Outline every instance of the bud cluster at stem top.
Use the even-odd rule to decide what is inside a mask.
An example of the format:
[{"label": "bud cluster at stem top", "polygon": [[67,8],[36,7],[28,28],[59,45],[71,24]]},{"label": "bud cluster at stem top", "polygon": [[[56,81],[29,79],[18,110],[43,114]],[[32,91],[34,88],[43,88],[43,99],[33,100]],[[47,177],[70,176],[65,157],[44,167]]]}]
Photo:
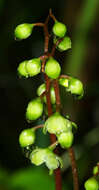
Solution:
[{"label": "bud cluster at stem top", "polygon": [[[71,48],[71,39],[67,35],[67,27],[62,23],[53,18],[54,22],[52,29],[52,34],[53,40],[52,38],[53,45],[51,53],[48,51],[49,47],[45,47],[49,45],[50,37],[47,26],[46,21],[44,24],[42,23],[31,24],[27,23],[21,24],[16,27],[14,32],[15,38],[20,40],[28,38],[32,33],[34,26],[43,26],[45,34],[45,45],[44,55],[37,58],[33,58],[29,60],[25,60],[19,64],[17,71],[19,75],[26,78],[37,76],[40,72],[44,72],[44,76],[46,81],[47,82],[42,84],[38,87],[37,92],[38,97],[30,101],[27,106],[26,111],[26,118],[28,122],[34,121],[42,116],[44,109],[47,110],[46,113],[50,110],[49,104],[52,103],[52,115],[46,119],[44,124],[43,131],[45,135],[47,131],[48,133],[56,135],[58,144],[59,143],[62,148],[70,148],[73,143],[74,135],[72,129],[77,128],[76,124],[68,119],[58,112],[56,111],[58,106],[60,102],[58,104],[58,99],[60,99],[57,95],[59,96],[58,87],[58,83],[65,87],[66,91],[76,96],[80,99],[83,95],[84,91],[83,89],[83,85],[81,81],[73,77],[61,78],[61,66],[59,62],[54,58],[55,49],[59,50],[60,52],[65,51]],[[35,138],[35,133],[36,127],[32,128],[26,129],[20,133],[19,138],[19,143],[22,148],[32,147],[31,152],[29,155],[29,158],[32,163],[38,166],[44,163],[49,169],[51,174],[57,167],[62,167],[62,161],[60,157],[56,155],[53,151],[56,146],[54,148],[53,144],[46,148],[37,148],[39,147],[34,148]],[[85,184],[86,190],[98,190],[97,180],[96,182],[94,178],[90,178]],[[95,173],[98,171],[96,167],[93,172]],[[55,81],[57,85],[55,87]],[[48,88],[48,84],[49,82],[49,90]]]}]

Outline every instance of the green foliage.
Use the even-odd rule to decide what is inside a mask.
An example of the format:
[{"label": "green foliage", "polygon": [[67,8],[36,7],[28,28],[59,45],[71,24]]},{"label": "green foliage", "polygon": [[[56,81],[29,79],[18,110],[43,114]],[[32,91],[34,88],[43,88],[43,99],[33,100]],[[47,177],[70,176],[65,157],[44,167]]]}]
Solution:
[{"label": "green foliage", "polygon": [[33,167],[31,168],[22,169],[16,172],[10,177],[9,184],[9,189],[12,190],[19,190],[17,189],[28,190],[35,189],[39,190],[43,190],[44,188],[50,190],[50,189],[54,190],[54,180],[53,178],[48,176],[47,172],[42,168],[36,168],[38,167],[34,168]]}]

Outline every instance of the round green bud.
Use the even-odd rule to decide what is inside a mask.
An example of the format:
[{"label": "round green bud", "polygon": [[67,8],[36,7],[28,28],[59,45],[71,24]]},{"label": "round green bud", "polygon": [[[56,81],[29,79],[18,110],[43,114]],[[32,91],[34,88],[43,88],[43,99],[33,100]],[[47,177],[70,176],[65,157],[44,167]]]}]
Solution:
[{"label": "round green bud", "polygon": [[[64,37],[64,38],[57,46],[58,50],[62,52],[63,51],[65,51],[71,48],[71,39],[68,37]],[[54,42],[56,41],[56,43],[58,39],[57,38]]]},{"label": "round green bud", "polygon": [[19,136],[19,142],[21,147],[25,147],[31,145],[35,142],[35,132],[31,129],[26,129],[22,131]]},{"label": "round green bud", "polygon": [[57,169],[60,165],[61,168],[63,166],[61,158],[52,152],[51,150],[47,149],[45,162],[47,167],[49,168],[50,172],[51,175],[53,172],[53,170]]},{"label": "round green bud", "polygon": [[58,49],[61,51],[65,51],[71,48],[71,39],[69,37],[65,37],[58,45]]},{"label": "round green bud", "polygon": [[46,133],[47,131],[52,134],[61,134],[59,133],[70,131],[72,128],[71,122],[70,121],[66,119],[57,112],[55,113],[47,119],[44,125],[43,132]]},{"label": "round green bud", "polygon": [[86,190],[98,190],[99,186],[99,185],[97,181],[93,176],[92,178],[90,178],[85,182],[84,186]]},{"label": "round green bud", "polygon": [[65,87],[68,87],[68,83],[69,79],[64,78],[60,78],[59,80],[59,84]]},{"label": "round green bud", "polygon": [[31,163],[32,163],[38,166],[44,163],[45,162],[46,154],[46,149],[40,148],[36,148],[35,151],[34,149],[30,155],[30,157]]},{"label": "round green bud", "polygon": [[49,77],[53,79],[55,79],[59,77],[61,70],[60,64],[55,60],[55,59],[51,58],[46,62],[45,68],[45,72],[48,76]]},{"label": "round green bud", "polygon": [[28,77],[28,74],[26,68],[27,61],[24,61],[20,63],[17,70],[19,75],[21,76]]},{"label": "round green bud", "polygon": [[67,90],[68,91],[72,92],[70,93],[73,94],[78,95],[82,95],[84,90],[83,89],[83,85],[81,81],[75,78],[71,78],[69,81],[69,82]]},{"label": "round green bud", "polygon": [[93,175],[96,175],[99,171],[98,165],[97,167],[96,165],[93,169]]},{"label": "round green bud", "polygon": [[42,95],[40,94],[42,94],[46,91],[46,87],[45,83],[44,83],[40,85],[37,90],[37,95],[40,96]]},{"label": "round green bud", "polygon": [[[40,94],[42,94],[46,91],[46,87],[45,83],[44,83],[40,85],[37,90],[37,95],[40,96],[42,95]],[[55,104],[56,100],[55,95],[55,91],[53,87],[51,86],[50,92],[51,102],[53,104]],[[48,102],[46,100],[46,94],[43,98],[44,103]]]},{"label": "round green bud", "polygon": [[56,99],[54,87],[51,87],[50,93],[51,99],[51,103],[54,104],[56,103]]},{"label": "round green bud", "polygon": [[16,27],[15,32],[15,36],[16,38],[22,40],[20,39],[25,39],[29,37],[31,35],[32,31],[32,30],[34,26],[33,24],[23,23],[25,24],[21,24]]},{"label": "round green bud", "polygon": [[53,29],[53,33],[57,36],[61,38],[64,37],[65,33],[66,33],[67,29],[65,25],[63,23],[59,22],[56,21],[54,25],[52,31]]},{"label": "round green bud", "polygon": [[65,132],[63,133],[62,133],[58,135],[57,134],[58,140],[58,141],[60,144],[62,148],[70,148],[73,142],[73,139],[74,137],[72,132]]},{"label": "round green bud", "polygon": [[34,120],[38,119],[42,114],[43,112],[43,105],[40,98],[37,98],[33,100],[29,102],[29,103],[26,110],[26,118],[31,121]]},{"label": "round green bud", "polygon": [[[46,87],[45,83],[44,83],[40,85],[37,90],[37,95],[40,96],[46,91]],[[44,102],[45,104],[46,102],[46,97],[45,95],[42,99]]]},{"label": "round green bud", "polygon": [[26,70],[29,75],[30,76],[34,76],[40,73],[41,67],[41,63],[39,58],[35,58],[33,59],[32,59],[28,61],[27,62],[26,66]]}]

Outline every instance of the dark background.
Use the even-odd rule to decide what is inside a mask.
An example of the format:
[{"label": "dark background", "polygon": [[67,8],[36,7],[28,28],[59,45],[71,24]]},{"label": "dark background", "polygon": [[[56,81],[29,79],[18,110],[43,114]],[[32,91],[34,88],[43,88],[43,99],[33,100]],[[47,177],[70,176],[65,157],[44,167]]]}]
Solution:
[{"label": "dark background", "polygon": [[[50,8],[52,8],[52,10],[58,20],[65,23],[68,30],[68,34],[71,38],[72,42],[72,49],[64,53],[60,53],[56,52],[56,56],[62,66],[62,70],[64,74],[69,74],[78,78],[83,81],[85,92],[84,97],[80,102],[67,95],[63,88],[60,89],[61,93],[61,100],[64,106],[63,107],[64,113],[70,115],[70,118],[78,124],[78,130],[75,136],[74,146],[79,170],[80,184],[83,190],[83,183],[87,178],[92,176],[92,169],[99,159],[99,62],[98,56],[99,52],[99,1],[97,0],[60,0],[62,1],[56,0],[35,0],[37,1],[29,0],[0,0],[0,126],[0,190],[17,189],[32,190],[33,188],[38,190],[47,189],[54,189],[53,178],[48,176],[48,170],[44,167],[34,168],[24,156],[18,142],[18,137],[21,130],[29,126],[30,127],[35,125],[37,123],[28,124],[25,119],[25,110],[29,101],[36,96],[36,88],[44,81],[41,75],[37,76],[32,79],[19,79],[17,75],[17,68],[20,62],[26,59],[29,59],[40,56],[43,52],[43,41],[44,39],[42,30],[34,29],[32,36],[25,40],[19,42],[14,40],[14,30],[17,25],[23,23],[43,22],[47,16]],[[63,177],[64,189],[72,188],[72,178],[69,159],[67,151],[62,152],[62,157],[64,162],[63,173],[62,172]],[[40,129],[37,134],[37,144],[44,147],[49,144],[48,138],[40,134]]]}]

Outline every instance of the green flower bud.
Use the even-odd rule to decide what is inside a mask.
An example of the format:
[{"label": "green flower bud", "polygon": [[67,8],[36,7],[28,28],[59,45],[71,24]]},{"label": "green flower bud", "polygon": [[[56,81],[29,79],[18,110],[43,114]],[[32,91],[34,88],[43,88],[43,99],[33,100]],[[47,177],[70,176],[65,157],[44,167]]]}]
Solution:
[{"label": "green flower bud", "polygon": [[41,67],[41,63],[39,58],[35,58],[33,59],[32,59],[28,61],[27,62],[26,66],[26,70],[29,75],[30,76],[34,76],[40,73]]},{"label": "green flower bud", "polygon": [[43,105],[40,98],[37,98],[33,100],[29,102],[29,103],[27,107],[26,114],[26,118],[31,121],[34,120],[38,119],[42,114],[43,112]]},{"label": "green flower bud", "polygon": [[26,68],[27,61],[22,61],[24,62],[20,63],[17,70],[19,75],[21,76],[28,77],[28,74]]},{"label": "green flower bud", "polygon": [[74,137],[72,132],[65,132],[63,133],[62,133],[58,135],[57,134],[58,140],[58,141],[60,144],[62,148],[70,148],[73,142],[73,139]]},{"label": "green flower bud", "polygon": [[93,175],[96,175],[99,171],[98,165],[97,167],[96,165],[93,169]]},{"label": "green flower bud", "polygon": [[65,25],[63,23],[59,22],[56,21],[54,25],[52,31],[53,29],[53,33],[57,36],[61,38],[64,37],[65,33],[66,33],[67,29]]},{"label": "green flower bud", "polygon": [[38,166],[44,163],[44,161],[46,165],[50,170],[50,175],[53,171],[53,170],[57,169],[59,166],[62,167],[62,161],[60,157],[59,157],[55,154],[48,148],[36,148],[35,151],[34,149],[30,155],[30,157],[31,163],[32,163]]},{"label": "green flower bud", "polygon": [[47,131],[52,134],[61,134],[59,133],[70,131],[72,128],[72,123],[68,120],[66,119],[57,112],[55,113],[47,119],[45,123],[43,128],[43,132],[46,133]]},{"label": "green flower bud", "polygon": [[49,77],[53,79],[55,79],[59,77],[61,70],[61,68],[59,64],[55,59],[51,58],[46,62],[45,68],[45,72],[48,76]]},{"label": "green flower bud", "polygon": [[[71,39],[68,37],[64,37],[64,38],[57,46],[57,47],[60,52],[65,51],[71,48]],[[56,43],[58,39],[56,39],[55,38],[54,43]]]},{"label": "green flower bud", "polygon": [[78,127],[77,124],[73,122],[72,123],[72,127],[76,129],[77,131]]},{"label": "green flower bud", "polygon": [[64,37],[64,38],[58,45],[58,49],[61,51],[65,51],[71,48],[71,39],[68,37]]},{"label": "green flower bud", "polygon": [[51,103],[54,104],[56,103],[56,100],[54,87],[51,87],[50,95],[51,97]]},{"label": "green flower bud", "polygon": [[60,165],[61,168],[63,166],[61,158],[52,152],[51,150],[47,149],[46,160],[45,161],[46,165],[49,169],[50,170],[50,174],[54,173],[53,172],[53,170],[57,169]]},{"label": "green flower bud", "polygon": [[15,32],[15,37],[21,40],[21,39],[25,39],[29,37],[31,35],[32,31],[32,30],[34,26],[33,24],[23,23],[25,24],[21,24],[16,27]]},{"label": "green flower bud", "polygon": [[46,149],[40,148],[36,148],[35,151],[34,149],[30,155],[30,157],[31,163],[32,163],[38,166],[44,163],[46,158]]},{"label": "green flower bud", "polygon": [[84,186],[86,190],[98,190],[99,186],[99,185],[97,181],[93,176],[92,178],[90,178],[85,182]]},{"label": "green flower bud", "polygon": [[26,129],[22,131],[19,136],[19,142],[21,147],[25,147],[31,145],[35,142],[35,132],[31,129]]},{"label": "green flower bud", "polygon": [[70,94],[79,95],[80,97],[83,96],[84,90],[83,89],[83,85],[81,81],[75,78],[71,78],[69,81],[69,82],[68,86],[67,91],[70,91],[72,93]]},{"label": "green flower bud", "polygon": [[37,95],[39,96],[45,92],[46,91],[46,87],[45,83],[44,83],[40,85],[37,90]]},{"label": "green flower bud", "polygon": [[[39,96],[45,92],[46,91],[46,87],[45,83],[44,83],[40,85],[37,90],[37,95]],[[55,91],[53,87],[51,85],[50,93],[51,99],[51,103],[54,104],[55,104],[56,100],[55,95]],[[46,94],[43,98],[44,103],[48,102],[46,100]]]},{"label": "green flower bud", "polygon": [[69,79],[64,78],[60,78],[59,80],[59,84],[65,87],[69,87],[68,86]]}]

